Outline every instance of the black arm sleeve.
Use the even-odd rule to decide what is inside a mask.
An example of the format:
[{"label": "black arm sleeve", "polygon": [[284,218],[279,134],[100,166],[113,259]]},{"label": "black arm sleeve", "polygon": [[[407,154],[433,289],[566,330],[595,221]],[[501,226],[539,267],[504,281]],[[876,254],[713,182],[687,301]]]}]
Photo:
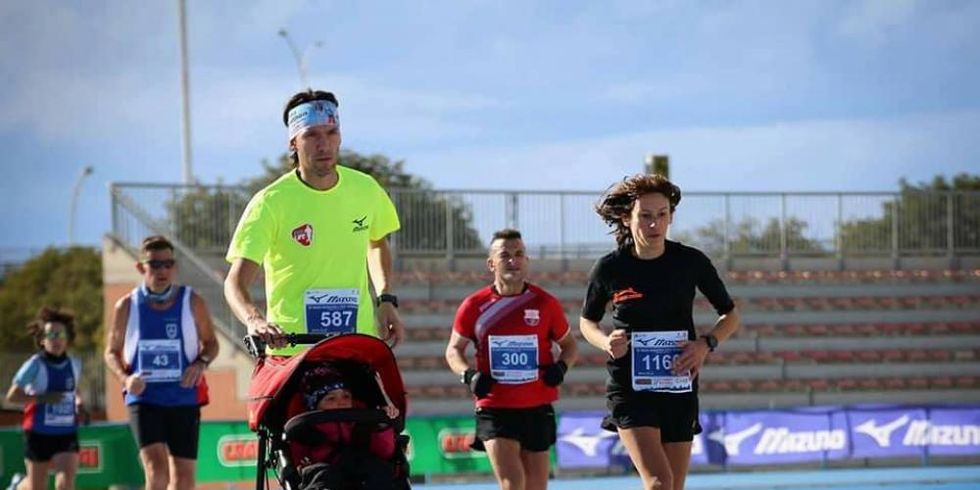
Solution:
[{"label": "black arm sleeve", "polygon": [[719,275],[716,269],[707,256],[701,254],[700,258],[702,263],[698,280],[697,287],[713,306],[719,315],[723,315],[728,313],[734,309],[735,305]]},{"label": "black arm sleeve", "polygon": [[610,299],[609,289],[608,285],[603,277],[601,264],[604,262],[600,259],[593,267],[590,276],[585,298],[583,302],[581,316],[587,319],[598,323],[603,318],[606,308],[606,306]]}]

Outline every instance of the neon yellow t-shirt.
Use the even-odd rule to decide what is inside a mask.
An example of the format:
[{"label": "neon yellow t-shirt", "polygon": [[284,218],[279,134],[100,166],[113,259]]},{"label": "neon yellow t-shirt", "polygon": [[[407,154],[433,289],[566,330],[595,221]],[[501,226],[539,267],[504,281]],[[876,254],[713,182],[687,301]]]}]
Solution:
[{"label": "neon yellow t-shirt", "polygon": [[[301,181],[295,171],[286,174],[253,196],[240,219],[226,256],[229,263],[243,257],[264,267],[268,320],[279,325],[288,333],[323,332],[351,329],[373,335],[377,334],[373,302],[368,288],[367,253],[371,241],[379,240],[401,227],[392,200],[372,176],[338,165],[338,184],[325,192],[313,189]],[[292,355],[304,349],[300,346],[269,350],[272,355]]]}]

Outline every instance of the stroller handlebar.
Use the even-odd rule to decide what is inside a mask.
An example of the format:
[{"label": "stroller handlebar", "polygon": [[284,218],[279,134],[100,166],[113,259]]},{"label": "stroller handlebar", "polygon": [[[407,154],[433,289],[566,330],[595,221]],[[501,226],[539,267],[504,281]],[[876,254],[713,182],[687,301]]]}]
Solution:
[{"label": "stroller handlebar", "polygon": [[[295,334],[290,333],[283,336],[287,344],[291,346],[300,345],[311,345],[326,339],[334,336],[338,334],[311,334],[309,333]],[[249,353],[252,357],[257,359],[265,357],[266,353],[267,344],[260,335],[251,334],[244,337],[243,341]]]}]

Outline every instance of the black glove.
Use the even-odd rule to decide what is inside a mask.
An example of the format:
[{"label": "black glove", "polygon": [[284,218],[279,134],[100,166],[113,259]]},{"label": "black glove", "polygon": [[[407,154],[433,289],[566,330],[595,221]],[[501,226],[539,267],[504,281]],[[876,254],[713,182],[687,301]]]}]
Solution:
[{"label": "black glove", "polygon": [[469,388],[470,392],[478,398],[483,398],[488,395],[495,381],[489,374],[482,373],[472,369],[467,369],[464,374],[461,381]]},{"label": "black glove", "polygon": [[563,381],[568,368],[566,363],[560,359],[557,363],[544,367],[543,372],[543,380],[545,384],[552,387],[560,385]]}]

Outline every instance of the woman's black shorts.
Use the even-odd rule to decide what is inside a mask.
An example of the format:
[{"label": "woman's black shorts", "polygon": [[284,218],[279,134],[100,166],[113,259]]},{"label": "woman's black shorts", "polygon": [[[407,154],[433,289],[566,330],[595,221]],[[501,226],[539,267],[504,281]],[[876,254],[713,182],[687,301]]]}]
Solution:
[{"label": "woman's black shorts", "polygon": [[609,412],[602,422],[602,428],[615,432],[617,428],[628,429],[638,427],[653,427],[661,429],[661,443],[688,442],[693,441],[693,436],[702,432],[699,420],[699,406],[696,392],[683,393],[621,392],[607,393],[607,407]]},{"label": "woman's black shorts", "polygon": [[75,453],[79,452],[79,445],[77,432],[56,435],[39,433],[31,431],[24,431],[25,447],[25,459],[32,461],[41,463],[50,461],[54,455],[61,453]]}]

